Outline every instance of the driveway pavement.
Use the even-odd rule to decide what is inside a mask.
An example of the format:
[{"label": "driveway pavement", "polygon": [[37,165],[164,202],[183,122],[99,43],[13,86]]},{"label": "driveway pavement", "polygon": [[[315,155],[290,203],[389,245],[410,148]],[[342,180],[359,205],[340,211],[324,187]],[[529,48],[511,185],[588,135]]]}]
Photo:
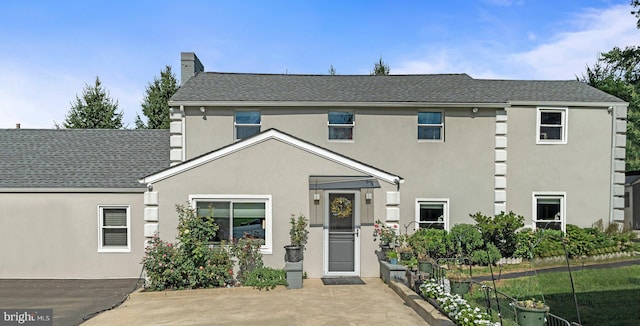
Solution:
[{"label": "driveway pavement", "polygon": [[83,321],[83,317],[90,316],[99,311],[110,308],[119,303],[131,292],[135,289],[137,279],[91,280],[53,280],[0,279],[0,309],[53,309],[53,319],[54,325],[66,326],[80,325]]},{"label": "driveway pavement", "polygon": [[411,308],[388,286],[378,278],[364,278],[365,285],[324,285],[320,279],[304,279],[303,288],[287,290],[284,286],[268,291],[260,291],[249,287],[157,292],[148,292],[138,291],[131,294],[129,299],[115,309],[101,313],[85,322],[82,326],[97,325],[259,325],[263,326],[276,325],[428,325],[425,321]]}]

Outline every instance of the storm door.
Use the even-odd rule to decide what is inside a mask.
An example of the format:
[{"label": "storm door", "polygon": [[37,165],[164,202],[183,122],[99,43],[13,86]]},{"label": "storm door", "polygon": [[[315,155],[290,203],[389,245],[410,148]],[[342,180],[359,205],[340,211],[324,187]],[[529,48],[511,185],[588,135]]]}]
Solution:
[{"label": "storm door", "polygon": [[325,235],[324,258],[324,273],[328,276],[332,275],[339,276],[359,276],[360,269],[359,240],[360,223],[359,212],[359,192],[355,191],[342,191],[327,191],[325,196],[326,200],[324,229]]}]

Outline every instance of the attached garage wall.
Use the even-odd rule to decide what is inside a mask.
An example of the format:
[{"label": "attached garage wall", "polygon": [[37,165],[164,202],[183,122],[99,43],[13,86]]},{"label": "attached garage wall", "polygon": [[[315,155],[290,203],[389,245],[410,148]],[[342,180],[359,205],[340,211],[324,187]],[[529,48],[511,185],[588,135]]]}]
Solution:
[{"label": "attached garage wall", "polygon": [[[141,267],[140,262],[144,254],[143,219],[143,193],[0,193],[0,261],[0,278],[45,278],[68,279],[123,278],[136,278],[140,275]],[[98,252],[99,229],[98,205],[130,205],[131,252]]]}]

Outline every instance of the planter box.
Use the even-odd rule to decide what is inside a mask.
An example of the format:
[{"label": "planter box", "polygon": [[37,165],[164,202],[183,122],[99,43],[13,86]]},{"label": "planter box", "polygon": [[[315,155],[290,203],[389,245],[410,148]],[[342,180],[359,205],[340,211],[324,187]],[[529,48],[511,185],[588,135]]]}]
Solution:
[{"label": "planter box", "polygon": [[388,262],[379,259],[380,269],[380,276],[385,283],[389,283],[392,280],[399,280],[405,283],[407,282],[406,275],[406,265],[391,264]]}]

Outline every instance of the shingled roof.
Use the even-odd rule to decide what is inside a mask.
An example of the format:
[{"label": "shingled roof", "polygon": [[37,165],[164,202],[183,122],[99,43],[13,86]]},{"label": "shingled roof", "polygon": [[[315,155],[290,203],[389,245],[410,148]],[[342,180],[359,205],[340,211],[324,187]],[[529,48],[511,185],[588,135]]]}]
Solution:
[{"label": "shingled roof", "polygon": [[140,188],[146,186],[139,183],[138,179],[153,172],[169,167],[169,130],[126,130],[80,129],[45,130],[35,129],[0,129],[0,188]]},{"label": "shingled roof", "polygon": [[436,103],[505,103],[516,101],[607,102],[623,102],[622,100],[576,80],[556,81],[496,80],[475,79],[466,74],[396,75],[380,76],[358,75],[310,75],[256,74],[201,72],[188,80],[170,100],[173,105],[183,101],[201,101],[205,102],[228,101],[335,102],[413,102]]}]

